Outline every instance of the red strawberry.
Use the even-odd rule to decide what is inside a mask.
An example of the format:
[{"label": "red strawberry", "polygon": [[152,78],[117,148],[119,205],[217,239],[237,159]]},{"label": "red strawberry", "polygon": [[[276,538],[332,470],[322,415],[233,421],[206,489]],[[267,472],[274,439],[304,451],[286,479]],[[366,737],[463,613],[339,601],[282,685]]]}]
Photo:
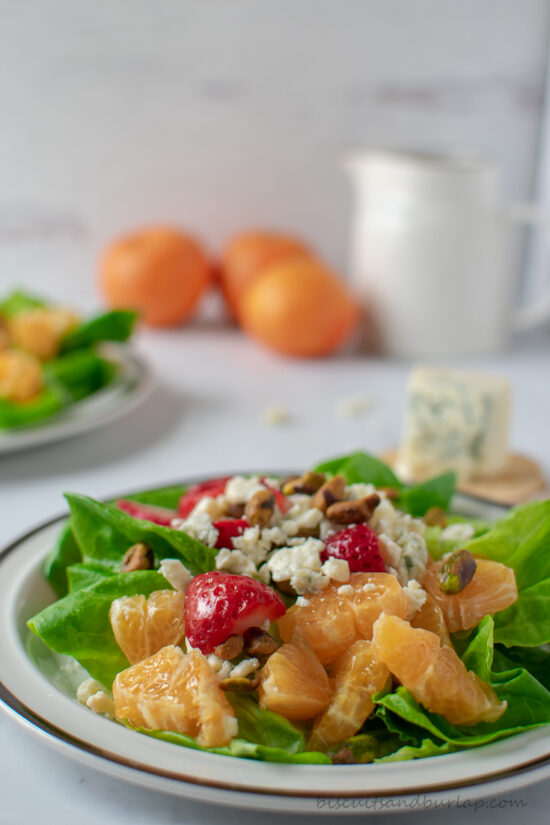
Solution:
[{"label": "red strawberry", "polygon": [[130,500],[120,499],[115,503],[118,508],[135,518],[146,520],[159,525],[170,526],[172,520],[178,515],[175,511],[162,507],[154,506]]},{"label": "red strawberry", "polygon": [[249,627],[261,627],[266,620],[274,621],[286,612],[285,605],[270,587],[250,577],[212,571],[194,577],[188,587],[185,596],[185,625],[187,638],[192,646],[200,649],[204,655],[211,653],[217,645],[224,643],[230,635],[237,634],[242,635]]},{"label": "red strawberry", "polygon": [[185,493],[180,500],[178,508],[178,512],[181,517],[186,518],[192,511],[198,502],[206,497],[210,497],[214,498],[223,494],[230,477],[223,477],[214,479],[191,486]]},{"label": "red strawberry", "polygon": [[218,538],[215,547],[219,549],[226,548],[233,549],[232,538],[240,536],[249,525],[247,519],[227,519],[213,522],[213,526],[218,530]]},{"label": "red strawberry", "polygon": [[330,536],[325,543],[325,548],[321,554],[322,562],[331,557],[347,560],[351,572],[385,572],[386,568],[380,553],[378,538],[374,532],[365,524],[357,524],[350,527],[345,528]]}]

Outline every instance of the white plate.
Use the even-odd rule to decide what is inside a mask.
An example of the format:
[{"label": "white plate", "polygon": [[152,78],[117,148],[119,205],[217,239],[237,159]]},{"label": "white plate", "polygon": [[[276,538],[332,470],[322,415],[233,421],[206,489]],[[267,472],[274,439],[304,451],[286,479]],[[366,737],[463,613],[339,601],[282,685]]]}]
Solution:
[{"label": "white plate", "polygon": [[62,440],[85,433],[103,426],[127,414],[141,403],[149,393],[152,383],[150,372],[144,363],[128,349],[121,345],[110,343],[101,346],[101,355],[117,365],[117,373],[113,381],[107,386],[88,397],[69,406],[53,416],[33,425],[7,430],[0,430],[0,456],[5,454]]},{"label": "white plate", "polygon": [[508,792],[550,777],[550,738],[548,726],[477,749],[404,763],[364,765],[315,766],[274,764],[208,754],[156,740],[127,729],[82,707],[73,696],[83,674],[69,658],[54,654],[26,628],[26,619],[55,599],[39,569],[59,528],[59,518],[30,532],[4,550],[0,558],[0,706],[43,741],[72,758],[104,772],[146,787],[193,799],[241,807],[302,812],[366,813],[383,810],[414,810],[438,802],[442,804]]}]

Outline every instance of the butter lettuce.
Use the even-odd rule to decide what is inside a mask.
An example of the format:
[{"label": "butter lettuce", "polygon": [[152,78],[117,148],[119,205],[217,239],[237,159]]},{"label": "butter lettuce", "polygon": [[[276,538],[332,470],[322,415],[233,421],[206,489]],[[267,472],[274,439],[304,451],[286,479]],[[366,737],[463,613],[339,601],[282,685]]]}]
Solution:
[{"label": "butter lettuce", "polygon": [[64,337],[60,351],[67,352],[78,348],[89,347],[101,341],[109,341],[124,342],[130,337],[138,317],[136,312],[124,310],[113,310],[90,319],[83,322]]},{"label": "butter lettuce", "polygon": [[109,619],[109,610],[113,600],[120,597],[141,594],[147,597],[152,591],[171,588],[165,578],[157,571],[138,571],[108,577],[88,587],[68,595],[48,606],[28,621],[28,627],[54,651],[74,657],[91,675],[109,689],[118,672],[128,667],[129,663],[116,642]]}]

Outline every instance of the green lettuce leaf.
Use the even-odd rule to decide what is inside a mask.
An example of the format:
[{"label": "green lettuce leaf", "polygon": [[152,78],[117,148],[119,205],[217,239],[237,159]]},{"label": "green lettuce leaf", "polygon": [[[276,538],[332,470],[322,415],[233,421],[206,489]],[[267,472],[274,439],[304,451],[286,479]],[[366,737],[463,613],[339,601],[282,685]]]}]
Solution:
[{"label": "green lettuce leaf", "polygon": [[152,737],[174,744],[219,755],[246,758],[269,762],[300,764],[331,764],[330,758],[325,754],[318,752],[308,752],[290,753],[282,748],[273,748],[236,738],[232,740],[228,746],[216,748],[206,748],[201,746],[192,738],[176,732],[160,730],[152,730],[141,727],[131,729]]},{"label": "green lettuce leaf", "polygon": [[452,472],[447,472],[422,483],[404,488],[396,503],[399,508],[405,510],[414,516],[421,517],[432,507],[440,507],[444,510],[448,510],[456,485],[456,474]]},{"label": "green lettuce leaf", "polygon": [[519,592],[518,600],[507,609],[497,614],[495,618],[495,641],[504,645],[537,647],[550,641],[550,500],[525,504],[512,511],[485,534],[468,542],[465,547],[476,556],[501,562],[514,569]]},{"label": "green lettuce leaf", "polygon": [[54,545],[44,561],[42,568],[43,574],[59,598],[63,596],[68,592],[68,584],[66,571],[68,567],[81,561],[81,552],[75,538],[69,519],[63,525]]},{"label": "green lettuce leaf", "polygon": [[68,566],[66,570],[66,576],[68,583],[68,588],[70,593],[74,593],[80,590],[88,588],[109,577],[120,574],[120,566],[117,562],[100,561],[93,563],[78,563]]},{"label": "green lettuce leaf", "polygon": [[177,510],[180,499],[186,491],[187,487],[184,485],[173,485],[169,486],[141,492],[124,497],[131,500],[154,506],[164,507],[168,509]]},{"label": "green lettuce leaf", "polygon": [[113,310],[83,322],[64,337],[61,349],[63,353],[79,348],[88,347],[101,341],[113,341],[122,342],[127,340],[131,335],[138,316],[135,312],[124,310]]},{"label": "green lettuce leaf", "polygon": [[504,671],[519,667],[526,669],[539,682],[547,689],[550,690],[550,649],[548,646],[544,647],[510,647],[506,648],[496,644],[494,652],[494,669],[497,671]]},{"label": "green lettuce leaf", "polygon": [[174,558],[181,560],[193,575],[215,569],[215,558],[217,551],[188,536],[183,532],[132,517],[112,504],[106,504],[80,494],[66,494],[70,506],[72,526],[75,537],[82,553],[82,560],[88,562],[108,560],[120,562],[127,549],[133,544],[140,541],[145,542],[151,546],[157,559]]},{"label": "green lettuce leaf", "polygon": [[138,571],[109,577],[88,588],[68,595],[48,606],[28,621],[28,627],[54,651],[74,657],[88,672],[93,677],[109,688],[119,672],[130,665],[116,642],[109,619],[109,610],[113,600],[120,597],[141,594],[147,597],[151,592],[161,589],[171,589],[164,577],[156,571]]},{"label": "green lettuce leaf", "polygon": [[305,748],[305,738],[303,733],[282,716],[274,712],[261,708],[258,703],[252,696],[235,693],[228,693],[227,696],[234,710],[238,723],[238,738],[267,747],[283,749],[288,753],[292,754],[303,752]]},{"label": "green lettuce leaf", "polygon": [[424,738],[418,746],[406,745],[385,756],[374,759],[374,762],[379,763],[405,761],[420,758],[431,757],[455,752],[460,749],[449,742],[439,743],[429,738]]},{"label": "green lettuce leaf", "polygon": [[9,429],[34,425],[58,412],[70,403],[70,396],[59,386],[45,386],[41,393],[31,400],[24,402],[16,402],[5,399],[0,399],[0,429]]},{"label": "green lettuce leaf", "polygon": [[41,299],[28,293],[21,291],[15,291],[0,302],[0,316],[7,318],[12,318],[24,312],[39,308],[43,308],[48,305]]},{"label": "green lettuce leaf", "polygon": [[44,365],[44,374],[46,382],[50,385],[62,387],[71,401],[78,401],[88,396],[107,385],[114,377],[116,370],[113,364],[97,355],[93,350],[89,349],[67,353],[56,358]]}]

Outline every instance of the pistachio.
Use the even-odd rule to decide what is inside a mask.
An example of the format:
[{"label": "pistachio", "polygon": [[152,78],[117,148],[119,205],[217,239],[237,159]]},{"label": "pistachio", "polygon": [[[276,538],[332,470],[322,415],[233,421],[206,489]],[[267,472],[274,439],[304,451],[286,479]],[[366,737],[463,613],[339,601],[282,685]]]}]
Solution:
[{"label": "pistachio", "polygon": [[310,528],[306,527],[301,527],[296,534],[296,538],[319,538],[320,534],[320,530],[319,526],[315,527]]},{"label": "pistachio", "polygon": [[452,595],[461,592],[470,582],[473,578],[475,574],[477,566],[474,556],[468,550],[462,549],[450,554],[443,562],[437,573],[437,577],[440,588],[444,593]]},{"label": "pistachio", "polygon": [[400,491],[394,487],[389,486],[387,487],[383,487],[379,488],[379,491],[385,494],[386,498],[393,501],[398,499],[400,496]]},{"label": "pistachio", "polygon": [[249,692],[255,690],[259,683],[259,678],[249,679],[245,677],[232,677],[230,676],[219,683],[221,690],[228,692]]},{"label": "pistachio", "polygon": [[429,508],[425,514],[423,519],[426,525],[431,526],[438,526],[443,528],[447,526],[447,519],[445,511],[440,507],[434,506]]},{"label": "pistachio", "polygon": [[369,521],[381,500],[379,494],[373,493],[368,496],[355,500],[343,501],[337,502],[328,507],[326,514],[328,519],[340,524],[348,524],[361,523]]},{"label": "pistachio", "polygon": [[228,639],[223,643],[214,648],[214,654],[219,658],[226,660],[230,660],[235,658],[241,654],[243,649],[244,641],[243,636],[235,634],[228,637]]},{"label": "pistachio", "polygon": [[290,495],[297,493],[312,495],[322,487],[326,480],[326,476],[322,473],[306,472],[303,476],[288,480],[282,487],[282,491],[284,495]]},{"label": "pistachio", "polygon": [[147,543],[139,542],[130,547],[126,552],[121,562],[121,572],[125,573],[140,570],[154,569],[154,556],[152,548]]},{"label": "pistachio", "polygon": [[324,483],[316,493],[312,503],[314,507],[326,513],[328,507],[341,500],[344,494],[346,485],[346,479],[342,476],[336,475]]},{"label": "pistachio", "polygon": [[250,525],[264,527],[268,525],[273,514],[275,505],[275,499],[273,493],[267,489],[262,489],[255,493],[246,504],[245,509],[245,515]]},{"label": "pistachio", "polygon": [[225,514],[229,517],[239,519],[243,517],[245,509],[244,503],[231,503],[226,506],[225,510]]},{"label": "pistachio", "polygon": [[273,654],[279,647],[278,641],[267,632],[258,627],[251,627],[244,633],[244,647],[245,653],[249,656],[259,658],[264,658]]}]

